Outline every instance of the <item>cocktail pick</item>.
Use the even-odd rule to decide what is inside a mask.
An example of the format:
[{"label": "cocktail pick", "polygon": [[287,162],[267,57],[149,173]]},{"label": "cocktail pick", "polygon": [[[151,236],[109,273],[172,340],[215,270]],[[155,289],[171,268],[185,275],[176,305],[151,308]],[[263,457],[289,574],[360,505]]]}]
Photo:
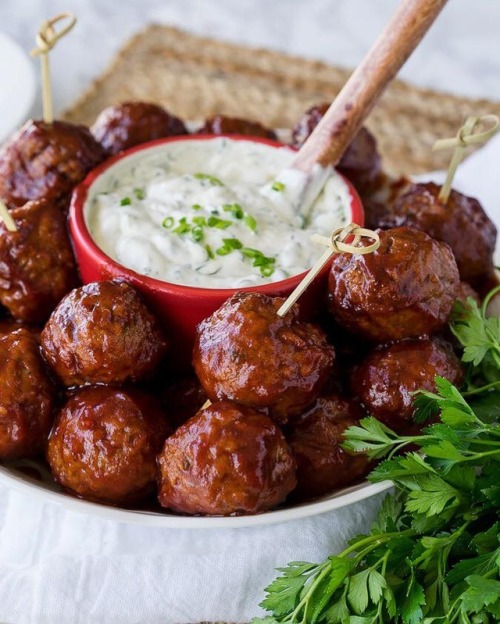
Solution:
[{"label": "cocktail pick", "polygon": [[[499,119],[496,115],[490,114],[480,116],[469,116],[465,122],[458,131],[456,136],[452,138],[437,140],[432,147],[433,151],[455,148],[448,169],[446,178],[438,196],[439,201],[443,204],[446,204],[451,193],[453,180],[457,169],[464,157],[467,147],[483,143],[490,139],[498,130],[499,126]],[[480,130],[480,128],[486,126],[486,129]]]},{"label": "cocktail pick", "polygon": [[0,199],[0,221],[3,221],[7,230],[11,232],[17,232],[17,227],[9,211],[3,202]]},{"label": "cocktail pick", "polygon": [[[300,297],[315,278],[327,262],[337,253],[346,253],[362,255],[374,252],[380,245],[380,239],[377,232],[361,227],[354,223],[350,223],[333,231],[330,237],[321,236],[316,234],[312,236],[313,240],[323,245],[327,246],[327,248],[318,260],[278,310],[277,315],[283,317]],[[361,245],[362,238],[367,238],[373,241],[370,245]]]},{"label": "cocktail pick", "polygon": [[[31,56],[40,56],[41,60],[42,78],[43,120],[48,124],[53,123],[53,104],[50,75],[49,52],[61,38],[67,34],[72,29],[76,23],[76,17],[71,13],[65,12],[59,14],[54,17],[43,22],[36,37],[36,41],[37,47],[31,51]],[[57,32],[54,26],[60,22],[66,22],[66,24]]]}]

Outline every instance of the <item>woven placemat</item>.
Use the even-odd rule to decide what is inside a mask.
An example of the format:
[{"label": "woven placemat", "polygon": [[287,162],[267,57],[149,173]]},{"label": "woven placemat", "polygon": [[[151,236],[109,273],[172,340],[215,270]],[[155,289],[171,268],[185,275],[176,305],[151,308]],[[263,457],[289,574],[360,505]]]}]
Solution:
[{"label": "woven placemat", "polygon": [[[151,25],[128,41],[109,67],[63,116],[70,121],[91,124],[102,109],[115,102],[137,99],[153,101],[162,104],[173,113],[185,119],[196,120],[218,113],[258,120],[275,128],[290,128],[309,105],[333,99],[350,74],[348,70],[318,62],[261,49],[255,49],[196,36],[167,26]],[[415,173],[444,168],[450,160],[447,152],[432,153],[431,148],[435,139],[453,136],[467,115],[493,113],[500,115],[500,102],[465,98],[417,88],[401,81],[394,81],[368,119],[367,125],[377,137],[386,168],[397,173]]]}]

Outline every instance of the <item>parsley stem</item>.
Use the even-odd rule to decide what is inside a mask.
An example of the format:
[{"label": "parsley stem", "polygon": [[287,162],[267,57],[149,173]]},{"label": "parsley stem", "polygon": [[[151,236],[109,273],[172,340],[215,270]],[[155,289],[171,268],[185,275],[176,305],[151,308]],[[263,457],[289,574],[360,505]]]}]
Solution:
[{"label": "parsley stem", "polygon": [[496,294],[500,293],[500,285],[491,290],[486,296],[483,301],[481,308],[481,311],[484,318],[485,316],[486,310],[491,300]]},{"label": "parsley stem", "polygon": [[500,388],[500,380],[498,381],[492,382],[483,386],[476,388],[472,390],[462,392],[461,394],[465,397],[481,393],[492,388],[496,388],[496,387]]}]

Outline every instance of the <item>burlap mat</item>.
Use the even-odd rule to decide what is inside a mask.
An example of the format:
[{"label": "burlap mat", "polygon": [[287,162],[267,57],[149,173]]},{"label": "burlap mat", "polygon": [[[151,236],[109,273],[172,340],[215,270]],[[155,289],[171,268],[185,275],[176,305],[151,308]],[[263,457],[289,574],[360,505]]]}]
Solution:
[{"label": "burlap mat", "polygon": [[[276,128],[290,128],[306,108],[315,103],[332,100],[349,75],[349,71],[341,68],[265,50],[250,48],[196,36],[165,26],[151,25],[131,39],[118,54],[108,69],[65,114],[67,120],[91,124],[101,110],[112,103],[132,99],[141,99],[157,102],[184,119],[199,120],[216,112],[258,120]],[[437,138],[452,137],[468,114],[500,113],[500,102],[464,98],[417,88],[395,80],[366,122],[376,136],[388,170],[400,173],[417,173],[445,167],[449,161],[449,152],[431,153],[431,146]]]}]

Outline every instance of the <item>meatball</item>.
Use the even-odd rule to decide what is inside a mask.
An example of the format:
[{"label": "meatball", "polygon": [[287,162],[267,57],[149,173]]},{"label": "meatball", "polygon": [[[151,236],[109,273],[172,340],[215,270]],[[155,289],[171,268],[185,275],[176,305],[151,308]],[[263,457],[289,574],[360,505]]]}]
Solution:
[{"label": "meatball", "polygon": [[233,134],[272,139],[276,141],[277,137],[274,131],[266,127],[259,122],[221,115],[216,115],[206,120],[203,126],[198,130],[198,134],[209,134],[220,135]]},{"label": "meatball", "polygon": [[[378,152],[375,138],[366,127],[362,127],[355,136],[343,155],[337,166],[338,171],[351,181],[362,197],[371,193],[381,173],[381,158]],[[324,116],[330,105],[328,102],[320,105],[314,106],[307,110],[292,130],[292,144],[299,149],[310,135]]]},{"label": "meatball", "polygon": [[217,515],[252,514],[265,511],[281,503],[296,484],[294,459],[282,433],[268,417],[249,408],[223,401],[214,404],[203,410],[183,425],[166,441],[158,460],[160,469],[159,500],[162,506],[184,513]]},{"label": "meatball", "polygon": [[143,379],[152,374],[165,352],[167,344],[157,320],[150,312],[134,289],[123,281],[104,281],[85,285],[70,292],[60,303],[50,317],[41,334],[41,342],[43,354],[57,376],[67,386],[95,383],[118,383]]},{"label": "meatball", "polygon": [[329,309],[337,321],[351,331],[377,342],[382,342],[427,334],[437,330],[445,324],[457,295],[459,278],[456,262],[448,245],[434,240],[423,232],[406,227],[383,231],[378,231],[381,243],[379,249],[373,253],[364,255],[339,254],[334,258],[329,277]]},{"label": "meatball", "polygon": [[392,210],[393,214],[382,221],[381,227],[389,227],[405,225],[424,231],[432,237],[449,245],[454,253],[461,279],[475,287],[489,279],[494,270],[493,255],[495,250],[497,231],[495,226],[485,213],[480,203],[475,199],[452,190],[448,201],[444,204],[438,200],[440,186],[433,183],[413,184],[396,202]]},{"label": "meatball", "polygon": [[428,339],[402,341],[389,346],[376,349],[353,373],[351,381],[352,390],[359,398],[368,412],[399,433],[404,433],[412,424],[414,392],[418,390],[436,391],[435,376],[439,375],[457,386],[462,382],[463,374],[460,363],[449,345],[444,342]]},{"label": "meatball", "polygon": [[84,179],[88,172],[102,161],[105,155],[101,147],[94,139],[86,127],[59,121],[48,124],[42,121],[28,121],[0,150],[0,197],[10,209],[23,205],[30,200],[45,199],[62,207],[66,207],[74,187]]},{"label": "meatball", "polygon": [[0,378],[2,382],[0,393],[0,459],[5,460],[31,457],[42,451],[52,426],[55,397],[54,388],[44,367],[36,337],[25,329],[19,329],[10,333],[0,335]]},{"label": "meatball", "polygon": [[133,503],[153,492],[157,472],[156,457],[170,431],[168,421],[154,398],[138,390],[127,390],[101,386],[81,389],[75,392],[59,413],[48,443],[47,456],[54,478],[62,486],[80,497],[90,500],[118,504]]},{"label": "meatball", "polygon": [[107,154],[111,156],[131,147],[156,139],[173,136],[187,134],[187,129],[182,121],[169,113],[162,107],[148,102],[135,101],[116,104],[103,110],[91,128],[92,133],[96,140],[100,143]]},{"label": "meatball", "polygon": [[197,327],[193,356],[193,362],[197,376],[211,401],[226,399],[265,411],[278,422],[286,422],[290,416],[299,414],[316,399],[332,370],[334,353],[323,332],[315,326],[299,321],[296,305],[283,317],[278,317],[277,312],[284,300],[255,293],[240,292],[234,295],[218,310]]},{"label": "meatball", "polygon": [[162,402],[168,412],[170,421],[176,429],[199,411],[206,402],[207,398],[206,394],[198,380],[195,376],[185,376],[176,380],[165,389],[162,393]]},{"label": "meatball", "polygon": [[307,500],[327,494],[337,489],[353,483],[360,479],[368,472],[369,462],[365,454],[350,454],[343,450],[340,445],[343,440],[343,431],[349,427],[357,424],[364,414],[359,405],[352,400],[347,399],[334,392],[330,392],[319,397],[310,409],[292,423],[287,438],[297,464],[297,487],[293,494],[294,499]]},{"label": "meatball", "polygon": [[66,218],[59,208],[54,204],[45,200],[35,200],[12,210],[12,215],[17,227],[17,232],[10,232],[0,223],[0,302],[7,308],[14,319],[30,323],[44,323],[56,305],[79,281],[75,262],[66,226]]}]

